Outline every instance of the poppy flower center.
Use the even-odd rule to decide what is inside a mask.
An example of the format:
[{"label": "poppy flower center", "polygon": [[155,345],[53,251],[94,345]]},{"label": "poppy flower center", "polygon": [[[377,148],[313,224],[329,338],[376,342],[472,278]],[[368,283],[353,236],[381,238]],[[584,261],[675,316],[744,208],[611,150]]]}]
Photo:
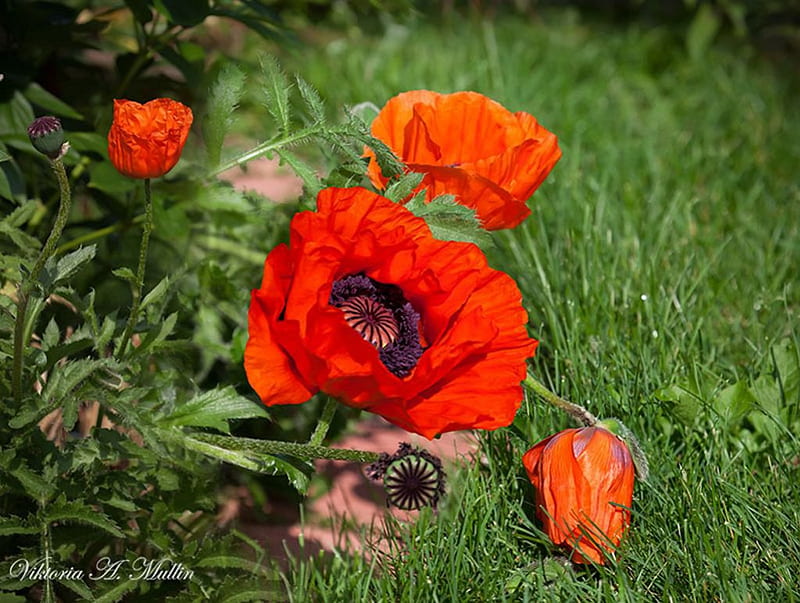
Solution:
[{"label": "poppy flower center", "polygon": [[380,283],[360,273],[346,276],[334,282],[329,300],[329,304],[340,309],[347,324],[378,350],[380,359],[390,372],[401,378],[407,376],[416,365],[423,352],[419,335],[420,316],[405,298],[400,288],[395,285]]}]

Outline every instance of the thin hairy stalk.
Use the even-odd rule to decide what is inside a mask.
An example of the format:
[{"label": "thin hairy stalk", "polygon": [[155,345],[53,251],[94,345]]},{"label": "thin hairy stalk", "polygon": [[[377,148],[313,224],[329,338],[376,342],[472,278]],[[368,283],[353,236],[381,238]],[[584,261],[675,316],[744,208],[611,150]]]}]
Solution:
[{"label": "thin hairy stalk", "polygon": [[374,462],[380,457],[379,453],[360,450],[330,448],[325,446],[282,441],[265,440],[237,437],[223,436],[205,433],[193,433],[190,438],[231,450],[247,451],[260,454],[277,455],[287,455],[304,460],[326,459],[348,461],[362,463]]},{"label": "thin hairy stalk", "polygon": [[139,253],[139,258],[132,295],[132,305],[130,313],[122,339],[118,358],[124,357],[134,329],[140,305],[144,283],[144,277],[148,252],[149,241],[153,226],[153,211],[151,193],[151,187],[150,178],[144,179],[145,193],[145,217],[143,225],[143,230]]},{"label": "thin hairy stalk", "polygon": [[587,410],[576,404],[567,401],[557,395],[550,390],[529,373],[523,383],[528,389],[550,404],[564,411],[585,426],[594,426],[597,422],[597,418]]},{"label": "thin hairy stalk", "polygon": [[68,220],[71,207],[71,191],[63,162],[60,157],[50,161],[58,183],[60,198],[59,207],[54,225],[29,275],[21,281],[18,290],[17,309],[14,332],[14,345],[12,371],[12,390],[15,401],[19,404],[22,396],[22,375],[24,367],[25,329],[25,318],[31,292],[36,281],[47,260],[53,255],[58,241]]}]

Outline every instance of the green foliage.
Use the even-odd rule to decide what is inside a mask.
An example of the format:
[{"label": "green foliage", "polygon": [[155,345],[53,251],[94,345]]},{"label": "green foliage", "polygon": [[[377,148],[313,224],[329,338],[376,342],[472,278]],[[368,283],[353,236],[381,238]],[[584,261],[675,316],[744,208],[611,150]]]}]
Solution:
[{"label": "green foliage", "polygon": [[784,339],[769,350],[773,365],[769,373],[760,375],[752,379],[743,379],[719,389],[718,381],[707,380],[702,383],[690,381],[672,385],[655,392],[657,399],[675,404],[672,410],[673,414],[688,427],[697,428],[697,420],[702,417],[729,433],[744,447],[751,452],[769,452],[780,457],[789,456],[800,447],[800,360],[794,340]]},{"label": "green foliage", "polygon": [[207,116],[204,125],[204,137],[208,159],[208,168],[213,169],[219,164],[224,138],[233,123],[233,116],[241,97],[246,79],[244,73],[232,63],[226,63],[221,70],[217,80],[211,88],[208,100]]},{"label": "green foliage", "polygon": [[423,197],[417,196],[405,206],[416,215],[425,219],[434,237],[444,240],[471,242],[483,247],[490,246],[492,240],[488,232],[482,229],[474,211],[456,202],[452,195],[442,195],[432,199],[429,203],[425,203]]}]

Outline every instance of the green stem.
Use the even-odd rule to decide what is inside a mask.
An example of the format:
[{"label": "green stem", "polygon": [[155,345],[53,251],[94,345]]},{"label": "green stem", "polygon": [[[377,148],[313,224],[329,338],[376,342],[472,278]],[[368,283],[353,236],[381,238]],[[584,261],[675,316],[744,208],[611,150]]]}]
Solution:
[{"label": "green stem", "polygon": [[139,257],[136,276],[132,294],[132,305],[131,310],[125,330],[123,335],[118,358],[123,358],[135,326],[141,300],[148,250],[150,235],[152,231],[154,223],[150,179],[148,178],[144,180],[145,194],[145,218],[143,226],[143,230],[139,253]]},{"label": "green stem", "polygon": [[308,444],[312,446],[317,446],[321,445],[329,429],[331,421],[337,408],[337,403],[335,399],[330,396],[326,397],[326,402],[316,427],[309,440]]},{"label": "green stem", "polygon": [[68,220],[71,207],[71,192],[65,168],[61,157],[51,160],[51,165],[56,177],[59,186],[60,200],[58,212],[52,229],[28,277],[22,280],[18,289],[17,311],[15,320],[13,362],[12,367],[12,390],[15,401],[19,404],[22,398],[22,376],[24,365],[24,350],[26,341],[25,332],[25,319],[31,292],[36,281],[47,260],[53,255],[58,241]]},{"label": "green stem", "polygon": [[210,176],[214,177],[225,171],[234,167],[240,166],[252,160],[268,154],[273,151],[317,134],[321,133],[326,130],[321,126],[312,126],[276,140],[267,141],[256,146],[249,151],[245,152],[237,157],[228,161],[210,172]]},{"label": "green stem", "polygon": [[550,404],[564,411],[585,426],[594,426],[597,422],[597,418],[587,410],[576,404],[567,401],[551,391],[529,373],[523,383],[527,388]]},{"label": "green stem", "polygon": [[[50,572],[51,548],[51,544],[50,525],[48,519],[42,518],[41,534],[40,535],[41,542],[40,543],[43,554],[43,560],[45,573],[44,584],[44,592],[42,596],[42,601],[46,602],[50,602],[54,601],[54,597],[52,583],[49,576]],[[40,503],[42,514],[44,516],[44,503]]]},{"label": "green stem", "polygon": [[316,445],[291,442],[234,437],[203,433],[192,433],[190,437],[225,449],[252,452],[273,455],[286,455],[305,460],[326,459],[348,461],[362,463],[373,462],[377,460],[381,454],[369,451],[346,449],[339,449]]},{"label": "green stem", "polygon": [[84,244],[104,237],[130,227],[131,225],[143,222],[145,218],[144,214],[135,217],[129,221],[118,222],[107,227],[90,232],[61,245],[57,248],[57,253],[62,253],[78,247]]}]

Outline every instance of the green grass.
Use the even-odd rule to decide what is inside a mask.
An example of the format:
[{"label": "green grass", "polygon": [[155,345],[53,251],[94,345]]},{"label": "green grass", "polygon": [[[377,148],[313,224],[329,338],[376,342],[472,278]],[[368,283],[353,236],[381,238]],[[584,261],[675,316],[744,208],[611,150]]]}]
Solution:
[{"label": "green grass", "polygon": [[[286,66],[312,81],[333,104],[377,103],[405,89],[478,90],[512,109],[529,111],[558,136],[564,157],[532,200],[533,215],[519,229],[496,234],[490,262],[518,279],[530,317],[531,332],[542,342],[533,369],[561,395],[588,406],[597,416],[617,416],[638,435],[651,463],[652,478],[636,487],[633,525],[616,564],[600,569],[565,569],[547,561],[555,554],[533,521],[532,494],[518,459],[529,445],[570,424],[566,418],[536,400],[526,400],[517,422],[529,441],[525,443],[503,430],[482,436],[485,463],[470,464],[454,477],[443,509],[399,530],[394,549],[374,560],[346,554],[296,561],[289,575],[295,601],[306,600],[310,591],[321,600],[481,601],[493,600],[800,600],[800,443],[800,401],[774,351],[781,341],[797,366],[800,245],[800,190],[797,179],[800,139],[797,87],[746,47],[710,47],[699,62],[688,59],[680,32],[637,26],[621,28],[587,24],[556,13],[539,22],[456,23],[447,28],[391,26],[384,37],[354,36],[312,46],[287,58]],[[770,382],[769,409],[727,414],[715,401],[722,388],[739,381],[752,387]],[[692,384],[698,396],[682,402],[658,391],[676,383]]]}]

